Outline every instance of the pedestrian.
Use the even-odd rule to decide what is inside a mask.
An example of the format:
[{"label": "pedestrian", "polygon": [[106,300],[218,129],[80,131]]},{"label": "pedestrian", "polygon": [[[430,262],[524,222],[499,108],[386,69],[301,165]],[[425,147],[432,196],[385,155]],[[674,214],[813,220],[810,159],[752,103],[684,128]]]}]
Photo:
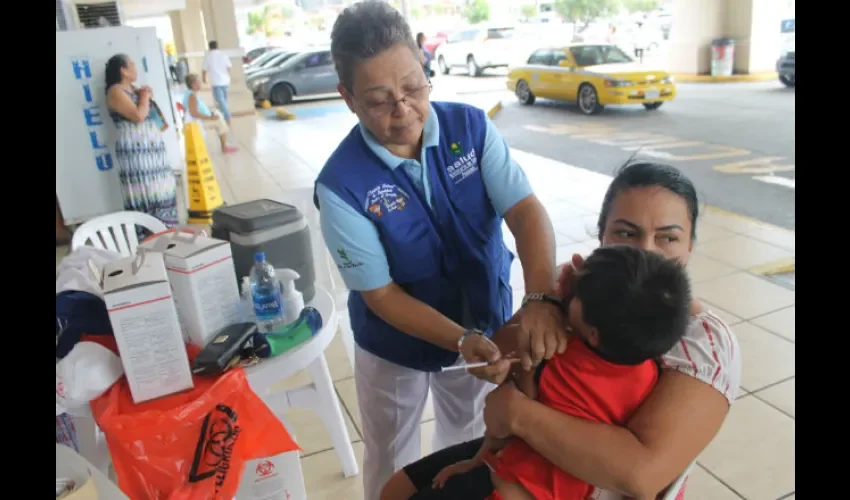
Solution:
[{"label": "pedestrian", "polygon": [[432,55],[425,49],[424,44],[427,39],[426,35],[420,31],[416,36],[417,45],[419,49],[421,62],[426,75],[429,78],[434,76],[434,71],[431,69]]},{"label": "pedestrian", "polygon": [[[200,89],[200,80],[197,74],[189,74],[186,78],[185,82],[187,87],[187,91],[183,99],[183,105],[185,110],[184,121],[184,125],[194,122],[207,122],[211,124],[219,138],[222,153],[232,153],[238,151],[238,147],[228,146],[227,141],[227,136],[229,132],[229,128],[220,113],[213,111],[211,112],[198,93]],[[205,131],[202,123],[200,123],[201,132],[205,135]]]},{"label": "pedestrian", "polygon": [[[433,445],[436,450],[483,435],[482,404],[494,385],[461,369],[442,372],[442,368],[469,362],[489,361],[493,370],[504,370],[517,357],[526,370],[566,348],[563,312],[554,296],[554,235],[547,213],[533,192],[524,172],[510,156],[509,147],[483,110],[460,103],[430,102],[431,85],[422,70],[419,48],[403,15],[386,3],[365,1],[348,6],[338,17],[331,32],[331,52],[339,79],[338,90],[359,121],[328,160],[316,179],[315,194],[323,237],[349,290],[348,309],[355,341],[355,382],[365,446],[363,474],[365,500],[377,500],[382,486],[395,471],[420,457],[420,421],[429,390],[433,397],[436,425]],[[502,239],[503,220],[514,236],[525,279],[525,293],[513,353],[500,351],[488,338],[513,314],[510,268],[514,257]]]},{"label": "pedestrian", "polygon": [[[125,210],[144,212],[157,218],[167,227],[174,227],[178,222],[176,207],[176,187],[174,175],[168,157],[162,133],[168,127],[159,108],[153,100],[151,87],[136,88],[133,84],[138,76],[134,62],[127,55],[117,54],[108,59],[105,74],[108,110],[116,128],[117,138],[115,150]],[[145,237],[141,229],[138,237]]]},{"label": "pedestrian", "polygon": [[643,61],[644,54],[648,44],[647,38],[648,34],[643,22],[636,23],[637,27],[634,38],[634,54],[638,61],[642,63]]},{"label": "pedestrian", "polygon": [[209,50],[205,57],[203,65],[203,82],[207,83],[209,78],[209,82],[212,88],[214,99],[225,120],[230,127],[231,123],[231,115],[228,103],[228,91],[231,80],[231,62],[226,53],[219,49],[217,41],[209,41]]}]

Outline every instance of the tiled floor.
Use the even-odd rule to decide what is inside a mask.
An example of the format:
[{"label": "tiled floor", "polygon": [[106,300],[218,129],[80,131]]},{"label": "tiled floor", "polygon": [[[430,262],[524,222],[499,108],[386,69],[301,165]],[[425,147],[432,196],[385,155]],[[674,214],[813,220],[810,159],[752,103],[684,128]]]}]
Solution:
[{"label": "tiled floor", "polygon": [[[698,296],[732,325],[739,339],[743,358],[742,395],[733,407],[720,433],[701,455],[688,483],[687,500],[764,499],[794,498],[795,479],[795,292],[748,272],[753,268],[795,255],[795,233],[707,209],[700,221],[697,246],[689,268]],[[303,120],[277,121],[261,118],[235,118],[233,131],[242,151],[224,157],[218,154],[216,145],[210,147],[223,197],[230,203],[275,195],[285,189],[310,186],[317,171],[355,121],[351,114],[336,112]],[[564,261],[573,252],[587,253],[595,248],[594,229],[598,208],[610,178],[516,150],[512,152],[529,176],[538,196],[546,204],[556,229],[559,261]],[[304,450],[302,463],[310,500],[362,499],[359,477],[343,479],[340,465],[319,419],[305,410],[291,411],[285,418]],[[328,360],[338,393],[346,411],[357,460],[362,460],[363,447],[352,370],[339,336],[330,346]],[[429,404],[422,422],[422,453],[428,453],[434,420]],[[518,261],[511,277],[517,296],[521,295],[522,276]],[[300,372],[285,384],[295,384],[310,377]]]}]

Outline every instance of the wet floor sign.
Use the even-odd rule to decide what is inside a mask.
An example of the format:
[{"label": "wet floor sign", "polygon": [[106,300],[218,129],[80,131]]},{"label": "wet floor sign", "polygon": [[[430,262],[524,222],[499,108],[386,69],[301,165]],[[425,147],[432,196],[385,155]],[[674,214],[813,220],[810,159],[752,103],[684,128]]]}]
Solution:
[{"label": "wet floor sign", "polygon": [[223,204],[220,191],[200,127],[197,122],[190,122],[184,128],[186,151],[187,175],[189,196],[188,223],[200,225],[211,224],[212,220],[212,211],[219,207]]}]

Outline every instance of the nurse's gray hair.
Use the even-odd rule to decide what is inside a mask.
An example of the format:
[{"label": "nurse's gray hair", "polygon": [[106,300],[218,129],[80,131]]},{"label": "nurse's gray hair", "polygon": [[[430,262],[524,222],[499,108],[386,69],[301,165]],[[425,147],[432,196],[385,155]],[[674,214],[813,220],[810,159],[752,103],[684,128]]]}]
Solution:
[{"label": "nurse's gray hair", "polygon": [[398,44],[407,45],[415,55],[418,49],[409,26],[400,12],[384,1],[366,0],[354,4],[344,9],[334,23],[331,34],[331,53],[340,82],[347,90],[352,91],[354,67],[359,63],[369,59]]}]

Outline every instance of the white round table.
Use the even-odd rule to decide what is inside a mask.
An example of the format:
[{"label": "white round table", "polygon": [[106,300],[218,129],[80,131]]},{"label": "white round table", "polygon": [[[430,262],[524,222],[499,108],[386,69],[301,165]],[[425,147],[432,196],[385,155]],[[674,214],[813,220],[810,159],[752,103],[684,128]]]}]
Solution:
[{"label": "white round table", "polygon": [[[341,463],[345,477],[352,477],[359,473],[352,445],[324,354],[337,332],[338,318],[334,302],[328,290],[317,285],[315,296],[307,305],[318,310],[323,320],[323,327],[310,340],[291,350],[274,358],[270,358],[245,368],[250,386],[276,414],[281,414],[291,407],[302,407],[311,409],[317,413],[330,434],[334,448]],[[305,368],[310,372],[313,382],[297,388],[272,392],[270,388]]]}]

